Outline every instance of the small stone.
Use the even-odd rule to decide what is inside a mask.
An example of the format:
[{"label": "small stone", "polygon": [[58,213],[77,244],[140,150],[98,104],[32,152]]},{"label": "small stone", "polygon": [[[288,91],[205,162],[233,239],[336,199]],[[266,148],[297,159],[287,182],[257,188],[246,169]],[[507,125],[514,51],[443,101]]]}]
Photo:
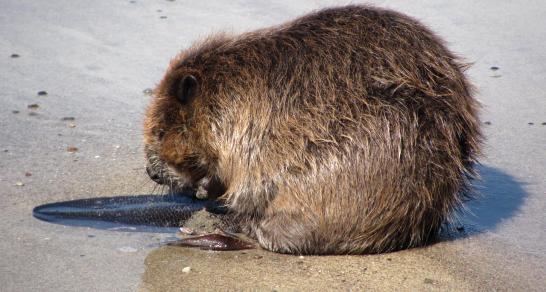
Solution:
[{"label": "small stone", "polygon": [[13,53],[13,55],[12,53],[10,57],[13,58],[18,58],[21,56],[19,54]]},{"label": "small stone", "polygon": [[96,159],[100,158],[100,155],[97,155],[93,157]]},{"label": "small stone", "polygon": [[38,113],[37,113],[33,111],[31,112],[29,112],[28,115],[31,116],[38,116]]},{"label": "small stone", "polygon": [[61,120],[64,121],[74,121],[75,119],[75,117],[70,117],[71,116],[67,117],[62,117]]},{"label": "small stone", "polygon": [[425,284],[433,284],[434,282],[434,280],[427,278],[425,278],[424,281]]},{"label": "small stone", "polygon": [[37,94],[40,96],[44,96],[48,94],[46,91],[39,91]]},{"label": "small stone", "polygon": [[257,255],[253,257],[256,259],[261,259],[264,257],[260,255]]},{"label": "small stone", "polygon": [[28,177],[32,176],[32,173],[28,172],[25,172],[25,176]]},{"label": "small stone", "polygon": [[304,259],[304,256],[300,255],[299,258],[300,259]]},{"label": "small stone", "polygon": [[74,153],[78,151],[78,148],[74,146],[68,146],[66,150],[68,151],[66,152]]},{"label": "small stone", "polygon": [[15,186],[24,186],[24,183],[19,181],[15,183]]},{"label": "small stone", "polygon": [[162,12],[162,10],[160,9],[155,10],[158,12]]},{"label": "small stone", "polygon": [[546,125],[546,122],[542,122],[541,125]]},{"label": "small stone", "polygon": [[534,125],[534,123],[532,122],[528,122],[528,125]]},{"label": "small stone", "polygon": [[4,149],[4,150],[2,151],[6,153],[10,151],[8,149]]},{"label": "small stone", "polygon": [[491,68],[490,66],[490,70],[495,71],[499,70],[499,67],[496,66],[492,66]]},{"label": "small stone", "polygon": [[29,104],[27,107],[28,109],[32,110],[36,110],[40,107],[39,106],[38,104]]},{"label": "small stone", "polygon": [[132,0],[130,1],[128,2],[130,3],[136,3],[136,1]]},{"label": "small stone", "polygon": [[21,111],[17,110],[12,110],[12,111],[13,114],[17,114]]},{"label": "small stone", "polygon": [[485,121],[484,124],[489,125],[493,124],[489,121]]},{"label": "small stone", "polygon": [[139,250],[133,247],[125,246],[126,247],[122,247],[118,248],[118,252],[119,251],[126,253],[133,253],[138,251]]},{"label": "small stone", "polygon": [[192,267],[186,266],[188,267],[184,267],[182,270],[183,273],[190,273],[192,269],[190,268]]},{"label": "small stone", "polygon": [[96,236],[92,234],[90,234],[86,236],[89,238],[93,238]]},{"label": "small stone", "polygon": [[147,88],[143,90],[143,93],[149,95],[153,94],[153,90],[151,88]]},{"label": "small stone", "polygon": [[69,123],[68,126],[70,128],[74,128],[77,126],[73,123]]},{"label": "small stone", "polygon": [[160,19],[166,19],[168,17],[166,16],[160,16]]}]

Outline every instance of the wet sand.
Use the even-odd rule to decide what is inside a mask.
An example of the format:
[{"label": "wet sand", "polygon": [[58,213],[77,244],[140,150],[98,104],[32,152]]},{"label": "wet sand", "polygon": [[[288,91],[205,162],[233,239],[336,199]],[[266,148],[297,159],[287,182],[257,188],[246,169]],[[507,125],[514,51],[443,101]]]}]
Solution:
[{"label": "wet sand", "polygon": [[[193,291],[208,289],[223,291],[227,290],[278,291],[318,290],[375,291],[407,290],[414,291],[481,291],[486,290],[509,291],[526,291],[541,290],[539,284],[544,280],[539,259],[520,259],[521,254],[514,254],[513,247],[468,236],[458,236],[460,239],[445,239],[440,242],[427,247],[377,255],[347,256],[304,256],[275,254],[261,249],[223,252],[165,246],[154,250],[145,259],[145,270],[138,291]],[[514,270],[515,266],[526,271]]]},{"label": "wet sand", "polygon": [[[151,252],[146,259],[146,269],[142,279],[141,291],[196,290],[207,287],[221,291],[231,290],[286,291],[295,291],[303,289],[310,291],[326,290],[350,290],[357,291],[406,289],[415,291],[430,290],[471,290],[469,283],[460,279],[444,269],[438,269],[435,261],[415,251],[406,251],[390,255],[360,256],[303,257],[284,255],[279,255],[264,251],[232,252],[214,252],[166,247]],[[191,271],[185,273],[182,268],[191,267]]]},{"label": "wet sand", "polygon": [[477,89],[477,98],[484,104],[481,116],[487,141],[481,169],[483,181],[476,186],[483,197],[469,205],[468,211],[455,226],[462,227],[461,234],[428,247],[381,255],[321,257],[304,257],[280,255],[258,250],[227,252],[210,252],[193,249],[159,246],[173,234],[159,233],[120,232],[50,224],[32,218],[32,208],[40,204],[86,198],[160,193],[145,175],[141,141],[141,123],[150,90],[160,79],[171,57],[197,39],[215,31],[225,30],[239,32],[274,25],[335,1],[246,1],[189,3],[182,1],[27,1],[4,0],[0,4],[0,207],[0,281],[3,291],[113,291],[218,290],[375,290],[542,291],[546,285],[546,123],[546,18],[546,4],[538,1],[511,1],[371,1],[379,5],[396,9],[420,19],[448,41],[450,48],[474,64],[468,72]]}]

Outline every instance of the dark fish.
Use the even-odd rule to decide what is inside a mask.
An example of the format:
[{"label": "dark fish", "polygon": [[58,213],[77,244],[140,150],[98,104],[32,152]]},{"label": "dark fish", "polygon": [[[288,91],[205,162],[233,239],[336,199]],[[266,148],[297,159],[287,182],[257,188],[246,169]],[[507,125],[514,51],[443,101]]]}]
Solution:
[{"label": "dark fish", "polygon": [[66,225],[90,227],[102,229],[112,229],[125,231],[172,232],[183,224],[194,212],[204,209],[212,213],[224,214],[227,210],[215,201],[204,201],[182,195],[141,195],[139,196],[121,196],[83,199],[77,200],[53,203],[38,206],[33,209],[33,216],[42,220],[53,223]]}]

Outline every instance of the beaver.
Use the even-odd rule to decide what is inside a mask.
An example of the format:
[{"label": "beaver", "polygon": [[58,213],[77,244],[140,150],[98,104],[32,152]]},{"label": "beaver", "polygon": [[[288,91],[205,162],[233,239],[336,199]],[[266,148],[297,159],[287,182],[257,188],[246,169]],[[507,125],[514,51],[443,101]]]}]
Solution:
[{"label": "beaver", "polygon": [[464,72],[468,66],[446,48],[443,41],[421,23],[398,12],[364,5],[350,5],[319,10],[283,24],[238,35],[218,34],[206,38],[183,51],[172,60],[165,75],[156,88],[144,120],[144,136],[147,171],[151,178],[176,190],[193,189],[203,197],[215,198],[225,204],[245,234],[257,240],[261,247],[274,252],[298,254],[362,254],[387,252],[424,245],[434,238],[466,200],[472,198],[471,181],[476,175],[474,167],[480,152],[481,136],[477,114],[479,106]]}]

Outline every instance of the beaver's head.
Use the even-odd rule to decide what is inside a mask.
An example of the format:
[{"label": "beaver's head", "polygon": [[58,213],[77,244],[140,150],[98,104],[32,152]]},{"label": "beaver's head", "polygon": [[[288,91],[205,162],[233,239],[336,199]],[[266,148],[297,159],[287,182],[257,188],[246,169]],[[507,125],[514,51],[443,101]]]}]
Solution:
[{"label": "beaver's head", "polygon": [[145,153],[148,161],[146,170],[151,179],[160,184],[166,185],[175,191],[189,188],[216,193],[206,195],[218,195],[223,192],[222,188],[215,179],[216,156],[211,146],[211,125],[210,100],[205,99],[207,92],[203,89],[202,78],[199,73],[190,69],[173,67],[169,70],[164,78],[155,90],[153,99],[147,110],[144,126]]}]

